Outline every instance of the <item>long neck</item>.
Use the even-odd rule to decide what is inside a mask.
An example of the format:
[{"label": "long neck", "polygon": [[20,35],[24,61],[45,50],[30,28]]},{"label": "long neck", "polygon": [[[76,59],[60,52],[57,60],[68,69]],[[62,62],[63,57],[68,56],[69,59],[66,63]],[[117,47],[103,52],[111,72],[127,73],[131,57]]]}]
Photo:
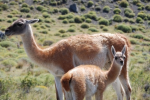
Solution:
[{"label": "long neck", "polygon": [[27,29],[29,29],[25,32],[27,33],[25,33],[21,36],[22,38],[22,39],[24,46],[26,52],[29,58],[35,63],[39,65],[40,64],[42,64],[42,60],[43,61],[45,56],[43,55],[45,55],[44,50],[43,50],[40,48],[38,46],[35,41],[32,31],[32,29],[30,25],[27,25]]},{"label": "long neck", "polygon": [[122,67],[123,66],[121,66],[114,61],[114,58],[111,65],[111,66],[107,72],[106,70],[106,76],[107,78],[106,83],[109,84],[114,81],[115,81],[115,80],[119,75],[121,71]]}]

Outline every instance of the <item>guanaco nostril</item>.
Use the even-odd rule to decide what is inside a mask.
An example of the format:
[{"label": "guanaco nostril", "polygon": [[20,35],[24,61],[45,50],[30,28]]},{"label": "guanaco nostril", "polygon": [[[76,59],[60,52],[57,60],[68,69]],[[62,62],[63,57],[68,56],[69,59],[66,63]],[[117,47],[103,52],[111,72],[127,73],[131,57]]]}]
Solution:
[{"label": "guanaco nostril", "polygon": [[123,61],[120,61],[121,64],[123,64]]}]

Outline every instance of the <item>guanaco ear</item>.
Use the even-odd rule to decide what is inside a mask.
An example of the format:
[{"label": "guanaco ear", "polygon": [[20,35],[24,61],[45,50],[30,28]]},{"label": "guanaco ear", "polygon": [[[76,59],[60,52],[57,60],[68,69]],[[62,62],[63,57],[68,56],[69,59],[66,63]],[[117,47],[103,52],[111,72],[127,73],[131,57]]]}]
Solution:
[{"label": "guanaco ear", "polygon": [[126,45],[124,45],[124,46],[121,52],[122,52],[123,56],[125,54],[126,50]]},{"label": "guanaco ear", "polygon": [[39,21],[39,19],[33,19],[31,20],[27,20],[27,23],[31,24],[35,23]]},{"label": "guanaco ear", "polygon": [[111,51],[114,57],[115,57],[116,51],[113,45],[111,48]]}]

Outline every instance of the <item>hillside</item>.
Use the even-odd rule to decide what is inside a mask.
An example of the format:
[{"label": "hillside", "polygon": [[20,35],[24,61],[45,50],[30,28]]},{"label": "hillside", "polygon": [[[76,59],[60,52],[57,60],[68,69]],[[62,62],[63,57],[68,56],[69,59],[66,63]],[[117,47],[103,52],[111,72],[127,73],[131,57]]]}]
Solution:
[{"label": "hillside", "polygon": [[[45,48],[63,39],[74,35],[83,34],[88,34],[105,33],[105,32],[114,34],[117,33],[123,34],[128,37],[132,45],[130,57],[129,69],[128,70],[131,84],[132,88],[132,100],[150,100],[150,36],[150,0],[95,0],[91,1],[85,0],[43,0],[43,2],[40,0],[34,0],[30,4],[26,4],[24,0],[0,0],[0,31],[4,32],[4,31],[12,22],[21,17],[23,18],[30,19],[36,18],[40,19],[38,23],[32,25],[33,30],[36,41],[41,48]],[[39,98],[38,100],[56,100],[55,93],[55,85],[53,76],[49,72],[42,68],[32,63],[28,58],[24,50],[22,42],[20,36],[14,36],[12,37],[6,37],[0,40],[0,100],[19,100],[17,99],[26,100],[33,100]],[[111,100],[116,97],[115,91],[110,86],[106,91],[104,95],[104,100]],[[77,12],[73,12],[69,10],[69,5],[75,4],[77,8]]]}]

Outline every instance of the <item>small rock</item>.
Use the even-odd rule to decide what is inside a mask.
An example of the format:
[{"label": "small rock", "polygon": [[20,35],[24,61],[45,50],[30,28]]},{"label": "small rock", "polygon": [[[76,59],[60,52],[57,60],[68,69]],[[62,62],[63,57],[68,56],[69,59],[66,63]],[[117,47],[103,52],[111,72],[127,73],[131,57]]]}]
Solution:
[{"label": "small rock", "polygon": [[4,33],[0,31],[0,38],[3,39],[4,39],[5,35]]},{"label": "small rock", "polygon": [[69,9],[70,11],[78,13],[78,9],[77,4],[73,3],[75,4],[70,5]]}]

